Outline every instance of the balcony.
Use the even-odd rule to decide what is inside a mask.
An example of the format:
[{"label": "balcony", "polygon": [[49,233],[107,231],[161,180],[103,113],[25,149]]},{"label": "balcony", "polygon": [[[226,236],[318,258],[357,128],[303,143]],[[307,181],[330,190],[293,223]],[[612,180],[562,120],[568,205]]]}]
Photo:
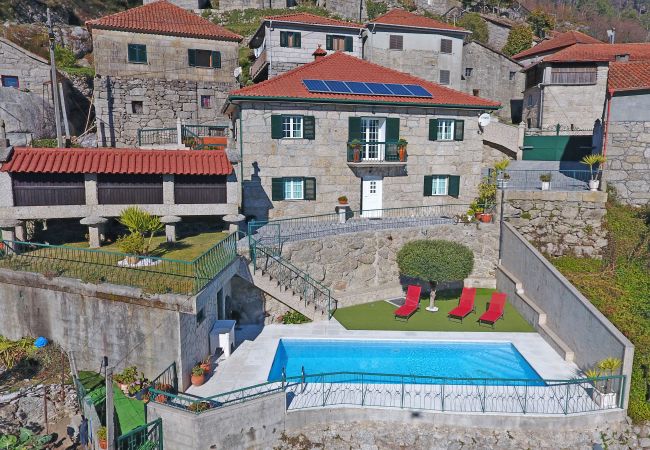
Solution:
[{"label": "balcony", "polygon": [[250,78],[254,81],[258,81],[258,78],[262,78],[261,75],[263,74],[264,70],[268,65],[267,52],[266,48],[253,63],[251,67],[249,72]]},{"label": "balcony", "polygon": [[348,141],[347,150],[347,159],[348,165],[357,167],[360,166],[371,166],[375,165],[388,166],[395,166],[406,165],[407,161],[406,147],[402,152],[398,147],[397,142],[376,142],[362,141],[355,148]]}]

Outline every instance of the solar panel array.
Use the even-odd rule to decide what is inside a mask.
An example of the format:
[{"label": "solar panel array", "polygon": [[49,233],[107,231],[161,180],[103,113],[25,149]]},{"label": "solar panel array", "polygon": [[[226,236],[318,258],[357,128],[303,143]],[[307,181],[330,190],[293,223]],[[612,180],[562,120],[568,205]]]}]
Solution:
[{"label": "solar panel array", "polygon": [[321,93],[353,94],[362,95],[375,95],[388,96],[411,97],[432,97],[432,94],[423,87],[419,85],[369,82],[345,81],[325,80],[315,80],[307,79],[302,81],[310,92]]}]

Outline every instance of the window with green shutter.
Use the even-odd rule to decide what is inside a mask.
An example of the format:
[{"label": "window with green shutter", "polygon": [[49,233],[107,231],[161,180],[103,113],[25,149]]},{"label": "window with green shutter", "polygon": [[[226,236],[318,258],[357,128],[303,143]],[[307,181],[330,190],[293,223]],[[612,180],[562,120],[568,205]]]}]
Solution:
[{"label": "window with green shutter", "polygon": [[457,141],[463,141],[464,139],[464,120],[455,120],[454,129],[454,140]]},{"label": "window with green shutter", "polygon": [[312,177],[307,177],[309,178],[304,178],[304,199],[307,200],[316,200],[316,179]]},{"label": "window with green shutter", "polygon": [[430,119],[429,124],[429,140],[434,141],[438,140],[437,139],[438,127],[438,120],[436,119]]},{"label": "window with green shutter", "polygon": [[273,201],[292,200],[316,200],[316,179],[312,177],[282,177],[280,178],[272,178],[272,191],[271,196]]},{"label": "window with green shutter", "polygon": [[221,68],[221,53],[218,51],[207,50],[197,49],[188,49],[188,62],[189,66],[193,67],[214,68]]},{"label": "window with green shutter", "polygon": [[297,32],[281,31],[280,34],[280,46],[282,47],[301,48],[301,33]]},{"label": "window with green shutter", "polygon": [[436,140],[443,141],[464,141],[464,120],[447,119],[443,118],[439,118],[437,119],[430,119],[429,124],[429,140],[436,141]]},{"label": "window with green shutter", "polygon": [[212,68],[221,68],[221,55],[220,51],[212,51]]},{"label": "window with green shutter", "polygon": [[303,116],[303,138],[309,140],[315,140],[315,116]]},{"label": "window with green shutter", "polygon": [[348,52],[353,52],[353,37],[351,36],[347,36],[345,39],[345,51]]},{"label": "window with green shutter", "polygon": [[448,195],[457,198],[459,197],[460,181],[460,176],[452,175],[448,175]]},{"label": "window with green shutter", "polygon": [[284,200],[285,189],[284,178],[272,178],[272,201],[279,201]]},{"label": "window with green shutter", "polygon": [[352,52],[354,44],[353,43],[353,36],[333,35],[329,35],[329,33],[326,37],[326,50]]},{"label": "window with green shutter", "polygon": [[147,64],[147,52],[146,45],[140,44],[128,44],[128,62],[138,64]]},{"label": "window with green shutter", "polygon": [[424,176],[424,196],[450,196],[458,198],[460,185],[460,176],[443,174],[445,175],[428,175]]},{"label": "window with green shutter", "polygon": [[349,117],[348,141],[350,142],[354,140],[357,140],[361,141],[361,117]]},{"label": "window with green shutter", "polygon": [[386,118],[386,142],[396,142],[399,140],[400,118]]},{"label": "window with green shutter", "polygon": [[302,139],[315,140],[315,116],[290,115],[271,115],[271,139]]}]

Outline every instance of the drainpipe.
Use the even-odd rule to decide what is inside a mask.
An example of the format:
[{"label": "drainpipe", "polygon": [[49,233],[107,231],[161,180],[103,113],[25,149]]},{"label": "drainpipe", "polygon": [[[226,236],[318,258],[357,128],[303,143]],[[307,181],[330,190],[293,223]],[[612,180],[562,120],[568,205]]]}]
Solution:
[{"label": "drainpipe", "polygon": [[243,182],[244,172],[243,149],[243,128],[242,121],[243,123],[242,112],[242,108],[240,104],[238,108],[239,128],[239,133],[240,155],[240,163],[239,161],[240,167],[240,207],[243,212],[243,205],[244,189]]},{"label": "drainpipe", "polygon": [[608,91],[609,97],[607,103],[607,107],[606,118],[604,128],[603,145],[602,154],[605,158],[606,155],[608,131],[610,119],[611,108],[611,104],[615,90],[610,88]]},{"label": "drainpipe", "polygon": [[543,128],[543,115],[544,93],[544,83],[541,83],[537,85],[540,90],[539,112],[538,117],[538,126],[540,129]]}]

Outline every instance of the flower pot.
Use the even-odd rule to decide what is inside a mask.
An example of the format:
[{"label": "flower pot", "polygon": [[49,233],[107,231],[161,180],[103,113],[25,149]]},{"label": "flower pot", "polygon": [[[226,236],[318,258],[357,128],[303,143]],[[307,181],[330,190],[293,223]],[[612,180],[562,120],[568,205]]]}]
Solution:
[{"label": "flower pot", "polygon": [[543,191],[547,191],[551,189],[550,188],[551,183],[549,182],[542,182],[541,186],[541,190]]},{"label": "flower pot", "polygon": [[475,216],[476,219],[480,220],[482,215],[484,214],[481,212],[476,212],[474,216]]},{"label": "flower pot", "polygon": [[600,407],[604,409],[612,408],[616,408],[618,406],[617,401],[617,395],[615,392],[607,393],[601,393],[598,389],[594,388],[592,394],[592,398],[596,404]]},{"label": "flower pot", "polygon": [[406,160],[407,155],[406,151],[406,147],[399,147],[398,152],[400,162],[405,162]]},{"label": "flower pot", "polygon": [[598,180],[589,180],[589,187],[590,191],[597,191],[599,188],[600,181]]},{"label": "flower pot", "polygon": [[353,152],[353,156],[354,162],[360,162],[360,149],[358,148],[354,148]]},{"label": "flower pot", "polygon": [[197,386],[204,384],[205,380],[205,374],[201,374],[203,375],[192,375],[191,377],[191,381],[192,385]]},{"label": "flower pot", "polygon": [[107,440],[105,439],[98,439],[99,445],[101,449],[107,449]]},{"label": "flower pot", "polygon": [[128,256],[127,255],[126,260],[129,265],[134,265],[138,263],[140,259],[139,257],[135,256]]},{"label": "flower pot", "polygon": [[482,213],[480,217],[480,221],[484,223],[490,223],[492,220],[492,215],[488,213]]},{"label": "flower pot", "polygon": [[208,374],[212,371],[212,367],[210,363],[203,363],[199,366],[203,369],[204,373],[204,374]]},{"label": "flower pot", "polygon": [[155,402],[158,403],[164,404],[167,403],[168,399],[168,397],[162,394],[158,394],[155,398]]}]

